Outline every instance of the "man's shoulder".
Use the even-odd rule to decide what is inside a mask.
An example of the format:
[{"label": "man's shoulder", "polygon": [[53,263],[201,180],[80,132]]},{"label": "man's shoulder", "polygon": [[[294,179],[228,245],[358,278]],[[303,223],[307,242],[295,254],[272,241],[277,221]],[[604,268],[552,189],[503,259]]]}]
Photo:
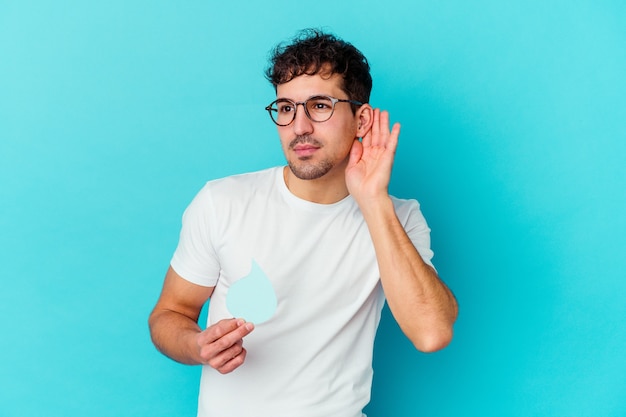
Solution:
[{"label": "man's shoulder", "polygon": [[281,167],[273,167],[258,171],[236,174],[208,181],[204,186],[201,193],[208,193],[214,196],[249,197],[251,193],[255,194],[272,188],[276,182],[276,178]]},{"label": "man's shoulder", "polygon": [[419,209],[420,205],[418,201],[416,199],[412,199],[400,198],[394,196],[390,196],[391,199],[396,210],[396,211],[401,210],[408,210],[416,208]]},{"label": "man's shoulder", "polygon": [[206,183],[206,186],[213,187],[247,186],[252,185],[257,185],[260,183],[265,183],[274,179],[277,174],[276,171],[280,169],[280,167],[274,167],[261,170],[231,175],[211,180]]}]

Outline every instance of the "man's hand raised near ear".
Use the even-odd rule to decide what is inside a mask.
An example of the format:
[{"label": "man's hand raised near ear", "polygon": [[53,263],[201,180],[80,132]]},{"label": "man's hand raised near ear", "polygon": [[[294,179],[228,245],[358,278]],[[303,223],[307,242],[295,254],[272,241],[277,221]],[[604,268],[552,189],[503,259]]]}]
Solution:
[{"label": "man's hand raised near ear", "polygon": [[348,191],[362,208],[371,201],[388,196],[388,187],[400,130],[400,124],[396,123],[389,130],[389,112],[374,109],[373,122],[370,130],[363,136],[362,141],[355,140],[350,153],[348,165],[345,174]]}]

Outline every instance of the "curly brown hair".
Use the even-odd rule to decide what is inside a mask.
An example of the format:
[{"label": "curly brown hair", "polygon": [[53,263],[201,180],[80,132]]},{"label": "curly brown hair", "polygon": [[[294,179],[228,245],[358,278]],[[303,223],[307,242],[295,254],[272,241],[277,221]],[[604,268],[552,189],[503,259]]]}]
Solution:
[{"label": "curly brown hair", "polygon": [[372,79],[370,73],[370,67],[365,56],[351,44],[335,36],[316,29],[306,29],[299,32],[289,44],[282,43],[275,47],[271,53],[269,65],[265,73],[267,78],[275,88],[279,85],[288,82],[301,75],[313,75],[323,73],[327,75],[340,74],[343,78],[342,90],[348,95],[349,99],[365,103],[369,102],[372,85]]}]

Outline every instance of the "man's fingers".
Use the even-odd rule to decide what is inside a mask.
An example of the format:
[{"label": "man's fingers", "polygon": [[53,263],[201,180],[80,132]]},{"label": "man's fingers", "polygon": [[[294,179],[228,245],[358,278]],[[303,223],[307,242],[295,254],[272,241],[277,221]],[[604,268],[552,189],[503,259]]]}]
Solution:
[{"label": "man's fingers", "polygon": [[211,343],[219,339],[225,335],[235,330],[245,322],[241,319],[226,319],[218,322],[204,330],[198,337],[198,344],[202,345]]},{"label": "man's fingers", "polygon": [[386,148],[392,150],[395,154],[395,152],[397,145],[401,127],[400,123],[395,123],[392,128],[391,133],[387,142]]},{"label": "man's fingers", "polygon": [[358,163],[363,153],[363,144],[357,139],[355,139],[349,155],[349,160],[347,169],[351,168],[352,167]]},{"label": "man's fingers", "polygon": [[363,144],[366,148],[370,146],[377,147],[388,148],[388,144],[394,145],[399,135],[400,129],[399,123],[394,124],[390,132],[390,123],[389,114],[387,110],[374,109],[372,126],[363,139]]},{"label": "man's fingers", "polygon": [[380,114],[380,125],[379,123],[381,134],[385,134],[390,131],[389,130],[389,113],[386,111],[381,111]]},{"label": "man's fingers", "polygon": [[213,351],[220,352],[225,350],[237,343],[250,333],[253,327],[252,323],[245,323],[238,328],[216,340],[212,343],[208,345]]},{"label": "man's fingers", "polygon": [[[219,370],[225,366],[230,362],[234,360],[244,352],[243,344],[243,340],[240,340],[228,348],[220,352],[216,355],[210,358],[207,362],[207,364],[216,369]],[[237,363],[237,361],[234,362]]]},{"label": "man's fingers", "polygon": [[241,319],[224,319],[209,327],[198,336],[198,344],[203,345],[210,344],[222,339],[227,339],[223,342],[228,346],[250,333],[254,327],[252,323],[248,323]]},{"label": "man's fingers", "polygon": [[381,132],[380,125],[380,110],[376,107],[373,114],[373,123],[370,131],[371,133],[371,137],[369,145],[374,146],[378,146],[380,143],[380,136]]},{"label": "man's fingers", "polygon": [[242,364],[245,357],[245,349],[243,349],[243,338],[249,334],[254,328],[254,324],[245,322],[243,319],[226,319],[218,322],[208,328],[199,334],[197,340],[199,348],[199,354],[202,362],[214,368],[223,373],[230,372]]},{"label": "man's fingers", "polygon": [[226,374],[231,372],[240,366],[244,363],[247,352],[243,347],[239,354],[228,361],[220,367],[216,368],[221,374]]}]

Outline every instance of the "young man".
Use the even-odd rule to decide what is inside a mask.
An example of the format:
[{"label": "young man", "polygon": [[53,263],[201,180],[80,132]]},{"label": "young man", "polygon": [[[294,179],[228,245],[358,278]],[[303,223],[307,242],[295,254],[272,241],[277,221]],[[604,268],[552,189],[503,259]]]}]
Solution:
[{"label": "young man", "polygon": [[[267,74],[276,89],[277,99],[266,108],[276,125],[288,165],[208,182],[185,211],[180,240],[165,279],[162,293],[149,319],[152,339],[159,350],[178,362],[203,365],[198,417],[300,417],[315,416],[360,417],[371,395],[373,343],[385,298],[398,324],[417,349],[429,353],[443,348],[450,342],[458,308],[452,294],[440,280],[431,263],[429,229],[415,200],[399,200],[387,193],[400,126],[396,123],[390,131],[388,114],[368,105],[372,83],[367,60],[355,47],[333,36],[316,31],[305,31],[289,45],[277,47]],[[225,300],[231,285],[249,273],[253,261],[265,272],[276,294],[277,308],[271,319],[256,326],[230,314]],[[207,328],[203,331],[197,323],[200,309],[211,298]]]}]

